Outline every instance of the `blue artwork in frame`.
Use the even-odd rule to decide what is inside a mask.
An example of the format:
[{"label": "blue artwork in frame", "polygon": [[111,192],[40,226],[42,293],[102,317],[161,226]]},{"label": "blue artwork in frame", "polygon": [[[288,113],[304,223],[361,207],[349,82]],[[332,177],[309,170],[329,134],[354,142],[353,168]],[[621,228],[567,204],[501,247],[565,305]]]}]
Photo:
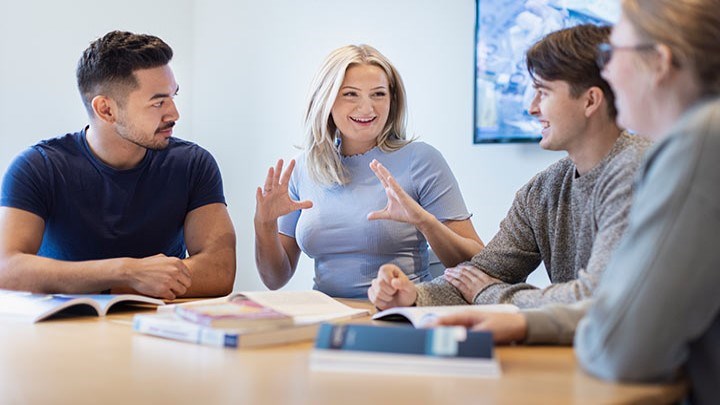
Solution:
[{"label": "blue artwork in frame", "polygon": [[525,52],[534,43],[550,32],[577,24],[590,23],[608,25],[615,22],[619,13],[619,2],[604,0],[477,0],[475,39],[475,98],[474,121],[474,143],[537,142],[540,138],[540,124],[527,112],[534,93],[532,82],[525,66]]}]

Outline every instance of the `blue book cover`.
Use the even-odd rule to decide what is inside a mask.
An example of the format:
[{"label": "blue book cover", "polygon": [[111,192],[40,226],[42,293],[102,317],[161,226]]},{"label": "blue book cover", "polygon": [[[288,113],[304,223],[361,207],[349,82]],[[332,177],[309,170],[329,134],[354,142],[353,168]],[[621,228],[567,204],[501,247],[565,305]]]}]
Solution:
[{"label": "blue book cover", "polygon": [[408,326],[385,326],[350,324],[326,324],[321,325],[315,344],[316,349],[347,351],[403,354],[463,358],[493,359],[493,342],[491,333],[470,331],[462,327],[440,327],[429,329],[418,329]]}]

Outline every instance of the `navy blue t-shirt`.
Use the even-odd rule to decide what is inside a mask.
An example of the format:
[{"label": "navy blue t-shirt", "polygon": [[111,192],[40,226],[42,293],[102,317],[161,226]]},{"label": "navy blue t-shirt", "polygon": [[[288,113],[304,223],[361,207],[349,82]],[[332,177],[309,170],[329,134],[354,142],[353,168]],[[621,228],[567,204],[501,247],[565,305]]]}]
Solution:
[{"label": "navy blue t-shirt", "polygon": [[183,229],[186,214],[194,209],[212,203],[225,203],[221,175],[214,158],[204,149],[193,143],[172,137],[167,148],[159,151],[148,150],[140,164],[129,170],[115,170],[100,161],[91,153],[83,131],[43,141],[21,153],[12,163],[3,179],[0,205],[29,211],[44,219],[45,227],[42,244],[37,255],[62,260],[75,261],[125,257],[142,258],[160,253],[181,258],[187,257]]}]

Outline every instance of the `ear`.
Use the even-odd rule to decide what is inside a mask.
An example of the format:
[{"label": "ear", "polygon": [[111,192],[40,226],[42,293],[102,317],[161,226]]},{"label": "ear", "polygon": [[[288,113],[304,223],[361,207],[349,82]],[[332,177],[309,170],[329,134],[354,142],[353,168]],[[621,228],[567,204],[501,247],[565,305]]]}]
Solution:
[{"label": "ear", "polygon": [[598,111],[604,104],[603,102],[605,99],[603,91],[597,86],[593,86],[586,90],[584,97],[585,101],[584,109],[586,118],[590,117]]},{"label": "ear", "polygon": [[663,44],[657,44],[656,47],[657,58],[657,62],[654,67],[655,79],[654,78],[655,85],[667,79],[671,72],[671,70],[674,64],[672,51],[667,45]]},{"label": "ear", "polygon": [[106,96],[99,95],[94,97],[91,103],[94,113],[96,118],[105,122],[111,124],[115,122],[117,118],[117,113],[118,107],[116,102],[112,99]]}]

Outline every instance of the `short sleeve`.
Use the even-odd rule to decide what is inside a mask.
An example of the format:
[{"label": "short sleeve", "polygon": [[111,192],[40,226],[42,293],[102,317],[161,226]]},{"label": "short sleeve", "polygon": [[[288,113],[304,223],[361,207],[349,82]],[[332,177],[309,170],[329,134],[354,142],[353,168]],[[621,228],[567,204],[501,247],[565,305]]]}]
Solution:
[{"label": "short sleeve", "polygon": [[0,202],[1,206],[16,208],[31,212],[46,220],[51,210],[52,179],[48,178],[52,172],[48,169],[45,155],[39,150],[35,148],[29,148],[16,157],[7,170],[3,178]]},{"label": "short sleeve", "polygon": [[411,161],[411,177],[418,194],[418,201],[421,206],[442,222],[454,220],[468,220],[470,216],[464,201],[457,181],[447,163],[439,151],[427,144],[417,141]]},{"label": "short sleeve", "polygon": [[213,203],[225,203],[222,177],[217,163],[211,154],[207,151],[199,146],[195,146],[197,155],[193,162],[192,172],[190,178],[192,183],[190,188],[191,192],[189,198],[187,212],[191,211],[202,206]]}]

